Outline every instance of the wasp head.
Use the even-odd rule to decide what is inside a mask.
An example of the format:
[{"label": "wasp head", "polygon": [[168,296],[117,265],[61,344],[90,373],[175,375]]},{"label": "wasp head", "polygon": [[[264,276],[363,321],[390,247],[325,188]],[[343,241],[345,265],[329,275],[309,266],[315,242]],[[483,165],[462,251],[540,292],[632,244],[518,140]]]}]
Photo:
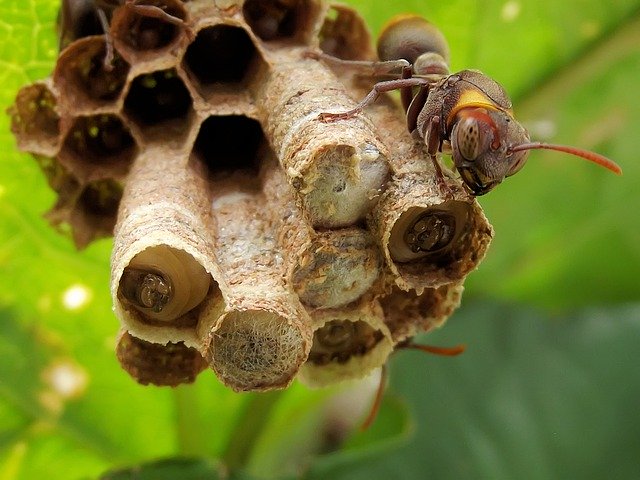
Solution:
[{"label": "wasp head", "polygon": [[554,150],[582,158],[597,164],[617,174],[621,174],[622,170],[615,162],[599,154],[574,147],[536,142],[531,142],[527,131],[506,111],[477,107],[467,107],[459,111],[453,126],[450,137],[452,154],[455,165],[463,181],[473,194],[477,196],[485,194],[493,189],[507,177],[519,172],[526,162],[529,150],[538,149]]},{"label": "wasp head", "polygon": [[526,130],[507,113],[500,110],[494,110],[470,107],[461,110],[453,127],[451,135],[451,142],[452,154],[455,166],[464,182],[474,195],[483,195],[491,190],[505,178],[518,172],[524,165],[528,156],[528,150],[511,150],[515,146],[529,143],[529,136]]}]

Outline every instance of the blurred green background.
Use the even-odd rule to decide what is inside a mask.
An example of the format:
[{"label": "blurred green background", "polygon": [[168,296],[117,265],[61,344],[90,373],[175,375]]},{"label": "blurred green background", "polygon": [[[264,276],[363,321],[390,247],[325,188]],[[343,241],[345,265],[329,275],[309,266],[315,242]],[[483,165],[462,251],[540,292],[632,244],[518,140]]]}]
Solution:
[{"label": "blurred green background", "polygon": [[[380,419],[368,433],[354,436],[342,451],[311,458],[306,455],[317,445],[327,392],[309,392],[298,385],[283,393],[264,396],[232,394],[206,373],[192,386],[172,390],[138,387],[121,371],[113,354],[117,323],[112,314],[108,291],[110,240],[98,241],[79,254],[68,239],[55,233],[41,217],[55,200],[34,160],[16,151],[6,115],[0,115],[0,404],[0,480],[95,478],[108,469],[179,455],[225,459],[252,475],[292,475],[293,465],[306,464],[305,478],[495,478],[640,478],[640,283],[640,166],[636,152],[640,145],[640,0],[573,0],[560,3],[548,0],[494,1],[452,0],[448,2],[354,0],[376,33],[393,14],[410,11],[422,14],[440,26],[450,42],[453,69],[476,68],[498,80],[513,97],[516,114],[537,139],[576,145],[603,153],[622,165],[622,178],[574,158],[552,153],[532,153],[526,169],[480,200],[497,233],[486,261],[468,279],[463,305],[444,328],[426,339],[434,344],[468,343],[468,352],[454,359],[422,356],[412,352],[399,353],[391,361],[391,382]],[[0,0],[0,108],[8,107],[20,86],[49,75],[56,55],[54,24],[57,0]],[[191,478],[212,478],[219,466],[209,461],[152,464],[146,478],[176,478],[175,471],[192,472]],[[263,422],[256,422],[256,412],[265,413]],[[246,443],[239,431],[252,434]]]}]

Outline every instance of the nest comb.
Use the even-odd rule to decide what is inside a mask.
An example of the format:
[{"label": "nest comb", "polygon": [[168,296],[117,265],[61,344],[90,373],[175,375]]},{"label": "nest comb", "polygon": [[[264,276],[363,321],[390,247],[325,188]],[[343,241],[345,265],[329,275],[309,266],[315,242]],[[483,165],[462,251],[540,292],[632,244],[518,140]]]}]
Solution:
[{"label": "nest comb", "polygon": [[333,71],[319,61],[304,56],[309,49],[319,49],[342,59],[373,59],[369,34],[361,18],[352,9],[315,0],[178,1],[149,0],[124,3],[108,12],[109,40],[99,25],[92,32],[67,39],[51,78],[23,87],[10,111],[19,148],[33,154],[59,198],[47,216],[54,226],[68,224],[79,249],[97,238],[114,235],[111,287],[114,309],[123,329],[116,354],[126,371],[143,384],[172,385],[192,381],[207,365],[229,386],[238,391],[284,388],[296,377],[315,387],[362,376],[383,364],[395,347],[417,333],[441,326],[459,304],[464,278],[482,260],[493,233],[478,204],[452,175],[445,175],[451,194],[443,195],[430,162],[406,130],[402,111],[386,97],[350,120],[321,123],[318,113],[351,109],[370,87],[347,71]]}]

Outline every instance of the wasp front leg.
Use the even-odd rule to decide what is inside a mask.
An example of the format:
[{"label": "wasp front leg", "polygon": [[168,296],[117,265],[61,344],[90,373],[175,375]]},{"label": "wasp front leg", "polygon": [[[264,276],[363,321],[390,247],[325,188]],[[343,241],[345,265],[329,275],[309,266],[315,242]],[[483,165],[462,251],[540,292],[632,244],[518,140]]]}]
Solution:
[{"label": "wasp front leg", "polygon": [[453,197],[453,193],[447,183],[441,166],[437,158],[437,154],[441,149],[442,139],[440,131],[440,116],[433,116],[430,120],[423,140],[427,150],[427,153],[431,160],[433,165],[437,182],[442,192],[443,192],[449,197]]},{"label": "wasp front leg", "polygon": [[324,122],[329,122],[351,118],[362,111],[365,107],[375,102],[381,93],[397,90],[423,86],[428,86],[430,82],[426,79],[417,77],[377,82],[373,88],[362,101],[353,108],[347,111],[335,113],[324,112],[319,115],[320,120]]}]

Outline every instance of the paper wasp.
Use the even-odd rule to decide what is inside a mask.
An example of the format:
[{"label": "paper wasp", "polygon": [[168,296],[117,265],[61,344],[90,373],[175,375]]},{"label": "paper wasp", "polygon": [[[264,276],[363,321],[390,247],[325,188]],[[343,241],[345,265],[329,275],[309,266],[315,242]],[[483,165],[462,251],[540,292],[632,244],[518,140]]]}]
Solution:
[{"label": "paper wasp", "polygon": [[436,157],[439,152],[451,153],[455,168],[472,194],[478,196],[489,192],[506,178],[520,171],[526,162],[529,151],[535,149],[547,149],[563,152],[589,160],[620,175],[622,169],[611,160],[599,154],[574,147],[536,142],[531,142],[528,132],[513,116],[512,103],[504,89],[496,81],[476,70],[464,70],[450,75],[448,68],[448,46],[442,34],[430,23],[418,16],[404,15],[395,18],[384,28],[377,45],[379,62],[341,60],[322,53],[309,52],[306,56],[322,59],[337,65],[354,67],[376,77],[392,78],[377,82],[367,96],[352,110],[336,113],[323,112],[319,117],[326,122],[351,118],[377,99],[380,93],[399,89],[409,131],[423,141],[434,166],[441,185],[445,185],[441,168]]}]

